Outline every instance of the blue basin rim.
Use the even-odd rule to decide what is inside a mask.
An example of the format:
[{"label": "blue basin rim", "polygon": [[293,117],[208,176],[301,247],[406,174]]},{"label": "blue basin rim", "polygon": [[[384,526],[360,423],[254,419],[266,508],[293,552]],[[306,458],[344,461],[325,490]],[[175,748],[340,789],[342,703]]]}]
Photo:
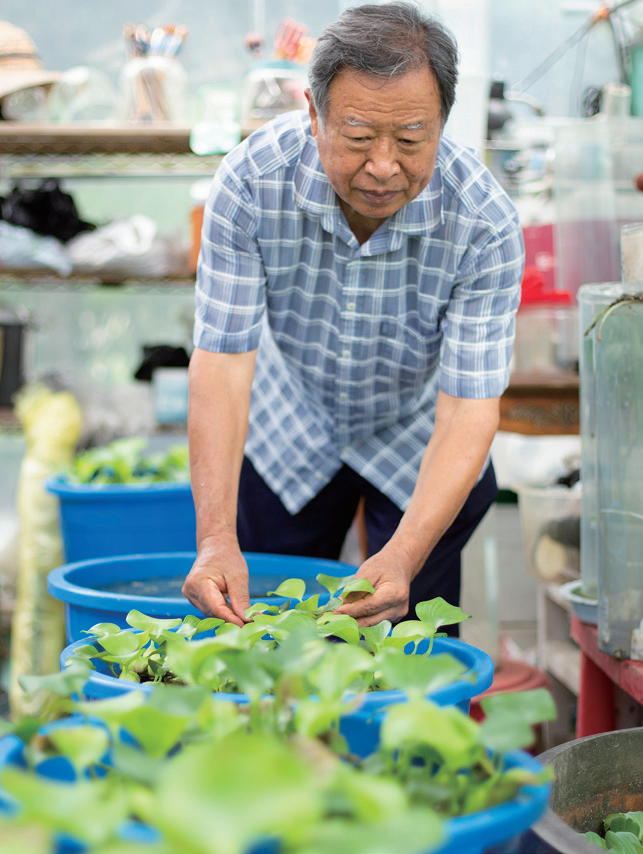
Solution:
[{"label": "blue basin rim", "polygon": [[[101,577],[101,570],[107,582],[163,576],[163,569],[168,570],[167,575],[175,575],[184,570],[187,575],[196,557],[196,552],[165,552],[114,556],[90,559],[61,565],[48,573],[47,590],[53,597],[69,604],[95,608],[100,611],[136,609],[145,612],[146,605],[151,609],[158,607],[159,597],[127,596],[98,589],[84,585],[90,582],[96,583]],[[353,575],[358,567],[343,562],[314,558],[304,558],[296,556],[253,553],[244,553],[250,573],[272,574],[313,580],[319,573],[336,576]],[[164,606],[180,613],[185,611],[187,600],[181,597],[163,597]],[[282,600],[277,597],[268,597],[266,601],[276,603]],[[125,573],[118,574],[119,565],[128,569]],[[128,599],[132,599],[130,606],[126,605]],[[288,575],[290,566],[292,574]]]},{"label": "blue basin rim", "polygon": [[126,499],[139,500],[142,494],[147,493],[157,495],[163,493],[178,493],[191,492],[191,485],[189,481],[170,481],[162,482],[122,484],[76,484],[59,477],[45,479],[44,483],[46,490],[61,497],[68,501],[77,501],[81,502],[96,501],[106,502],[113,498],[122,501]]}]

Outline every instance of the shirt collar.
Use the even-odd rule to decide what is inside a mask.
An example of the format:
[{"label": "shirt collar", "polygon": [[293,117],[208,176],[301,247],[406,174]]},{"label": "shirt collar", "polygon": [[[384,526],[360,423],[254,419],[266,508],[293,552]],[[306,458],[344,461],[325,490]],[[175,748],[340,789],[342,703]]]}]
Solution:
[{"label": "shirt collar", "polygon": [[[340,210],[335,193],[322,168],[318,153],[317,143],[312,135],[308,135],[304,144],[294,178],[295,204],[304,211],[320,217],[323,227],[329,231],[336,231]],[[407,234],[430,233],[443,222],[443,206],[442,201],[443,187],[439,154],[430,184],[414,199],[399,210],[387,220],[390,230]]]}]

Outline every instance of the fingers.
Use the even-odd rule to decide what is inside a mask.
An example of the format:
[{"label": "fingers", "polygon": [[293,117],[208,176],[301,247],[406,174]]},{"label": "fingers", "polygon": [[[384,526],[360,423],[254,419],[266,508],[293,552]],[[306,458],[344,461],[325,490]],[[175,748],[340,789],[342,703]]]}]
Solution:
[{"label": "fingers", "polygon": [[[238,620],[232,620],[241,625],[248,621],[245,618],[245,611],[251,605],[248,589],[248,583],[247,579],[240,579],[236,578],[228,580],[228,595],[232,609]],[[241,619],[241,623],[237,622]]]},{"label": "fingers", "polygon": [[406,615],[408,608],[408,593],[395,596],[391,596],[390,590],[384,589],[355,601],[348,602],[348,598],[340,608],[336,609],[335,613],[348,615],[356,619],[359,625],[364,626],[375,625],[384,620],[395,621]]},{"label": "fingers", "polygon": [[207,616],[213,616],[235,624],[241,626],[245,623],[242,611],[240,615],[230,608],[223,593],[212,578],[201,579],[197,582],[188,575],[182,589],[183,595],[197,608]]}]

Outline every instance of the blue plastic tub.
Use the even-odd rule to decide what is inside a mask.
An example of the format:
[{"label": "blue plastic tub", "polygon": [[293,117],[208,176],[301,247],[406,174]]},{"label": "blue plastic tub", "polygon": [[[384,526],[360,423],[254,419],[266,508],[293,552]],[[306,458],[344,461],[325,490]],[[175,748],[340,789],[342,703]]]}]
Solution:
[{"label": "blue plastic tub", "polygon": [[45,480],[45,488],[59,499],[59,518],[65,561],[70,562],[115,555],[192,551],[196,549],[196,519],[194,503],[190,484],[185,482],[172,482],[141,484],[110,484],[98,485],[69,483],[63,476]]},{"label": "blue plastic tub", "polygon": [[[493,847],[494,851],[504,854],[515,854],[519,849],[519,841],[522,834],[545,814],[550,792],[550,783],[538,786],[525,786],[515,798],[508,802],[474,814],[450,819],[446,823],[446,839],[438,849],[431,849],[430,854],[483,854]],[[8,764],[24,767],[23,742],[15,736],[11,735],[0,738],[0,771]],[[153,843],[159,839],[157,830],[129,822],[123,829],[121,835],[124,840]],[[536,759],[521,750],[506,755],[506,762],[509,767],[538,772],[543,767]],[[71,838],[60,838],[55,854],[72,854],[84,850],[80,844]],[[44,775],[61,783],[69,780],[69,772],[64,770],[62,765],[50,765],[47,770],[40,769]],[[249,854],[279,854],[279,844],[256,845]],[[0,789],[0,812],[5,812],[10,808],[8,800]],[[366,728],[379,727],[379,722],[365,718],[361,725]],[[67,725],[68,721],[59,721],[56,725]]]},{"label": "blue plastic tub", "polygon": [[[126,629],[125,617],[130,610],[138,610],[147,615],[159,618],[182,618],[189,614],[204,616],[181,593],[182,581],[188,573],[196,557],[196,552],[144,555],[126,555],[65,564],[51,571],[48,577],[48,591],[55,598],[64,602],[68,644],[85,636],[81,633],[99,622],[112,622]],[[307,595],[319,592],[321,601],[328,600],[328,593],[314,580],[318,574],[342,577],[354,574],[358,567],[337,561],[289,556],[249,553],[245,555],[249,569],[251,602],[265,601],[280,605],[284,600],[279,597],[266,597],[267,590],[275,590],[284,579],[297,577],[306,581]]]},{"label": "blue plastic tub", "polygon": [[[493,659],[486,653],[456,638],[435,638],[432,654],[449,653],[468,668],[461,678],[430,693],[430,699],[441,706],[457,706],[468,715],[471,699],[486,690],[493,682]],[[389,690],[369,693],[358,711],[346,716],[346,721],[342,725],[342,732],[350,742],[354,753],[364,757],[375,749],[379,731],[377,727],[363,727],[364,721],[371,721],[378,712],[391,705],[405,701],[405,695],[400,691]],[[107,663],[95,661],[96,670],[92,672],[82,691],[86,697],[92,699],[105,699],[123,694],[133,690],[141,690],[148,693],[152,690],[152,683],[136,683],[120,679],[110,674]],[[61,670],[65,667],[67,659],[78,647],[87,645],[90,641],[85,637],[72,643],[63,650],[60,657]],[[245,694],[217,693],[216,698],[239,703],[247,703],[249,698]],[[420,653],[427,648],[423,641],[417,649]]]}]

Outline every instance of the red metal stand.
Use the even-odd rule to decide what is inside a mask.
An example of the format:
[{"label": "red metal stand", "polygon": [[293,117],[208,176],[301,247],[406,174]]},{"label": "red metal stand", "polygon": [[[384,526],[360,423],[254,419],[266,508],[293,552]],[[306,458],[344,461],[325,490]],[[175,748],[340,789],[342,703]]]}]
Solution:
[{"label": "red metal stand", "polygon": [[618,727],[618,702],[615,698],[614,686],[617,686],[638,703],[643,703],[643,662],[636,662],[629,660],[619,660],[598,650],[597,627],[583,622],[572,616],[571,625],[571,636],[578,644],[581,650],[580,676],[577,711],[577,725],[576,736],[581,737],[614,730]]}]

